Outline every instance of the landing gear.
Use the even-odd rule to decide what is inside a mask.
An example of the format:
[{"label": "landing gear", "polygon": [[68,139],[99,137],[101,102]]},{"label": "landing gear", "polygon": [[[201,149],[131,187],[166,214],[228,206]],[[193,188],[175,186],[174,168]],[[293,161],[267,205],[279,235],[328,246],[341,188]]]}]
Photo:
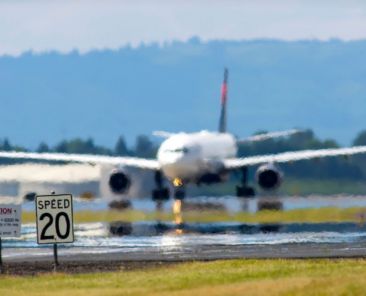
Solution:
[{"label": "landing gear", "polygon": [[243,167],[241,170],[241,185],[236,186],[236,196],[239,197],[249,198],[255,196],[255,192],[254,188],[247,185],[248,181],[248,169],[247,167]]},{"label": "landing gear", "polygon": [[156,209],[159,211],[161,211],[163,206],[163,203],[169,199],[169,190],[167,187],[163,187],[163,180],[162,175],[160,171],[156,171],[155,176],[155,182],[157,189],[154,189],[152,192],[152,198],[156,203]]},{"label": "landing gear", "polygon": [[236,196],[239,197],[254,197],[255,195],[255,193],[254,188],[246,186],[242,186],[238,185],[237,187],[236,185]]},{"label": "landing gear", "polygon": [[183,200],[185,197],[186,191],[185,193],[185,188],[181,186],[182,187],[175,187],[174,190],[174,199],[177,200]]}]

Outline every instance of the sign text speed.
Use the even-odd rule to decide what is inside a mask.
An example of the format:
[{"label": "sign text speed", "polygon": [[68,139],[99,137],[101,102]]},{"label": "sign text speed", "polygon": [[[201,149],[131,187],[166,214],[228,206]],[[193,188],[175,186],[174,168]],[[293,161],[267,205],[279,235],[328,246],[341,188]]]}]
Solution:
[{"label": "sign text speed", "polygon": [[74,241],[73,228],[73,220],[72,199],[71,195],[63,194],[65,195],[44,195],[36,197],[37,234],[37,238],[38,244],[59,243],[69,243]]}]

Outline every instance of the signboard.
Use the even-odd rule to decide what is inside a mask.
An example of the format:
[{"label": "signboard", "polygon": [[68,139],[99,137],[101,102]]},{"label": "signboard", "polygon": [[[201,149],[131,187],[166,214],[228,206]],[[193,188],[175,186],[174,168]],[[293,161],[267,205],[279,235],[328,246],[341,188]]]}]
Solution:
[{"label": "signboard", "polygon": [[21,205],[10,205],[0,204],[0,238],[7,237],[19,237],[21,234]]},{"label": "signboard", "polygon": [[36,196],[35,203],[36,201],[36,212],[37,234],[37,240],[38,244],[63,243],[70,243],[74,241],[73,218],[72,195],[68,194],[62,194],[60,195],[46,195]]}]

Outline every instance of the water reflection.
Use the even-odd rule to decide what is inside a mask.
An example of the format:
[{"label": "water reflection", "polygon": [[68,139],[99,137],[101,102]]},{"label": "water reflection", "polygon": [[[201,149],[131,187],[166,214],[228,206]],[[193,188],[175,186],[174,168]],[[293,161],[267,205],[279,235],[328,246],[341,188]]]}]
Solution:
[{"label": "water reflection", "polygon": [[[312,208],[335,207],[339,208],[362,207],[366,207],[366,196],[351,196],[347,195],[331,196],[319,196],[315,195],[306,197],[296,196],[291,197],[285,196],[276,199],[281,201],[283,210],[288,210],[308,208]],[[235,213],[244,211],[249,212],[255,212],[259,209],[259,204],[262,199],[260,197],[248,199],[239,199],[233,196],[224,196],[220,197],[198,197],[185,199],[186,203],[199,204],[204,204],[205,209],[208,209],[208,206],[220,207],[228,212]],[[102,198],[98,198],[91,201],[82,200],[78,198],[74,198],[74,211],[76,212],[86,210],[97,211],[108,210],[110,201]],[[131,205],[132,209],[139,210],[146,212],[151,212],[155,211],[155,204],[151,199],[147,198],[145,199],[141,199],[131,200]],[[34,211],[34,202],[24,202],[22,205],[23,211]],[[166,212],[171,212],[173,200],[170,200],[164,204],[163,210]],[[8,198],[0,197],[0,202],[5,203],[13,203],[17,200],[13,198]]]},{"label": "water reflection", "polygon": [[333,232],[339,233],[366,232],[366,226],[355,223],[304,223],[274,224],[269,223],[261,224],[222,223],[184,223],[178,224],[167,222],[140,222],[134,223],[119,221],[108,224],[109,233],[114,236],[158,236],[176,233],[180,229],[182,233],[187,234],[216,235],[214,234],[243,234],[248,235],[282,233],[299,233],[304,232],[308,233]]},{"label": "water reflection", "polygon": [[[350,248],[356,243],[366,243],[366,226],[355,223],[303,223],[275,224],[271,223],[263,224],[253,224],[233,222],[207,223],[188,223],[176,224],[172,222],[135,222],[118,221],[110,223],[84,223],[75,225],[75,243],[62,246],[59,248],[102,248],[106,252],[113,251],[114,248],[122,248],[128,250],[150,248],[164,248],[168,245],[172,247],[186,247],[206,245],[246,245],[250,244],[269,245],[295,243],[348,243]],[[38,246],[36,242],[36,229],[35,224],[27,224],[22,226],[22,234],[20,238],[3,238],[3,245],[4,249],[15,248],[33,248],[39,249],[51,247],[47,245]]]},{"label": "water reflection", "polygon": [[246,234],[277,232],[281,229],[281,225],[273,224],[253,225],[245,224],[234,225],[217,223],[179,223],[181,224],[159,222],[153,223],[138,223],[122,222],[117,221],[109,224],[109,232],[111,235],[122,236],[130,235],[137,236],[159,236],[173,234],[200,234],[204,235],[211,234]]}]

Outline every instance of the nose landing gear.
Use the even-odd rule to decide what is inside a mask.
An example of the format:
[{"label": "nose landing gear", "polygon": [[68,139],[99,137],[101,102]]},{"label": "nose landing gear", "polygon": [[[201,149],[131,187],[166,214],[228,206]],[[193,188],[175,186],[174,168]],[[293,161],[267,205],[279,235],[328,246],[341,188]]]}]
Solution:
[{"label": "nose landing gear", "polygon": [[[177,200],[182,200],[184,199],[186,194],[184,186],[182,181],[176,182],[176,178],[173,182],[174,188],[174,199]],[[179,184],[178,186],[174,184]]]}]

